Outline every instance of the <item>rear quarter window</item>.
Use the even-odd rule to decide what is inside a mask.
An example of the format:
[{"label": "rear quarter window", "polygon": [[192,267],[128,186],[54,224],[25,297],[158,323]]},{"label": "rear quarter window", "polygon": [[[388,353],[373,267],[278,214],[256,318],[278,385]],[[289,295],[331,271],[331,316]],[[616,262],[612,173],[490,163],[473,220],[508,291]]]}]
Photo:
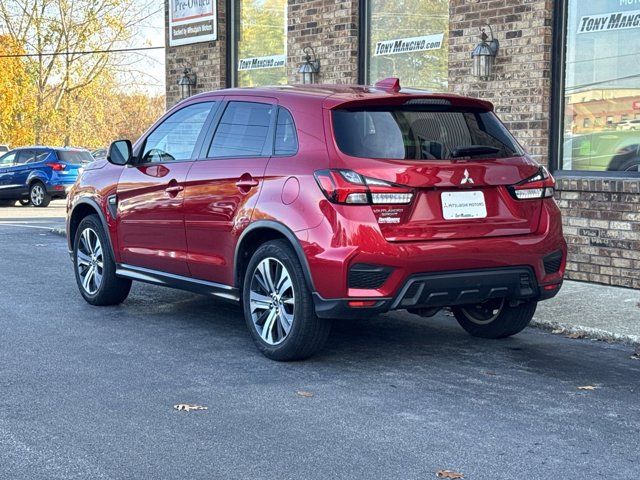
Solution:
[{"label": "rear quarter window", "polygon": [[92,162],[94,159],[88,151],[58,151],[57,154],[59,160],[66,163],[73,164],[80,164]]},{"label": "rear quarter window", "polygon": [[495,158],[503,158],[523,155],[523,151],[507,130],[492,112],[457,109],[453,107],[426,107],[402,106],[400,107],[370,107],[354,109],[338,109],[333,111],[333,130],[338,147],[345,154],[356,157],[369,158],[418,160],[433,160],[459,158],[458,152],[469,147],[490,147],[492,152],[473,155]]}]

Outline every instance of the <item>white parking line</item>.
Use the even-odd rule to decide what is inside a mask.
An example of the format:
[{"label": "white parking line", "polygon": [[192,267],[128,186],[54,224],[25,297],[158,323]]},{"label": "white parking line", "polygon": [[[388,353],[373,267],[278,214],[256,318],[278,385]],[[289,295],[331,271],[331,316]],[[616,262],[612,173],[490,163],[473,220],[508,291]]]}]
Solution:
[{"label": "white parking line", "polygon": [[57,228],[61,228],[63,227],[47,226],[49,227],[31,225],[23,224],[10,223],[2,222],[0,220],[0,225],[8,226],[19,227],[31,228],[48,230],[50,231]]}]

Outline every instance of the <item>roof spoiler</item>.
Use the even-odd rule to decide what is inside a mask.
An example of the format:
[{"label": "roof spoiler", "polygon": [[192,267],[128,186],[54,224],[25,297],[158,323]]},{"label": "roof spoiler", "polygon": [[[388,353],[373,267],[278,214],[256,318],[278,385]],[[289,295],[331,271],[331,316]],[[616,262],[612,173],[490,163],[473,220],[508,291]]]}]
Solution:
[{"label": "roof spoiler", "polygon": [[395,77],[390,77],[379,81],[375,83],[375,88],[389,93],[398,93],[401,89],[400,82],[399,78]]}]

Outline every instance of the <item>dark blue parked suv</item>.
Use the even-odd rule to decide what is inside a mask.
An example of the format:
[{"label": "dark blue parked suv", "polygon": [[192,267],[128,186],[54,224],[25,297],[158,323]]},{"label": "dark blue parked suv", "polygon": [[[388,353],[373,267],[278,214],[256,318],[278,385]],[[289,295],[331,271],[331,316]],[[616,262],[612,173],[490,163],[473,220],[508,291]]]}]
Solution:
[{"label": "dark blue parked suv", "polygon": [[94,160],[91,154],[85,150],[68,148],[57,148],[36,146],[15,149],[5,154],[0,157],[0,205],[7,205],[19,200],[23,205],[32,204],[37,207],[47,207],[52,198],[64,198],[85,165]]}]

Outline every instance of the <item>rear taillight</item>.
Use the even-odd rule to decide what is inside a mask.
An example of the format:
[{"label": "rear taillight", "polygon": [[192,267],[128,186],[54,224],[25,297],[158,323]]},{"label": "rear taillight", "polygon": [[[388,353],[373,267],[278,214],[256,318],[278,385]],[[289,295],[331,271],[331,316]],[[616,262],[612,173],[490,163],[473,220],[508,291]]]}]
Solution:
[{"label": "rear taillight", "polygon": [[60,163],[52,162],[48,163],[45,164],[45,165],[51,168],[55,171],[61,171],[65,169],[65,165]]},{"label": "rear taillight", "polygon": [[363,176],[351,170],[332,169],[316,171],[314,175],[319,186],[327,198],[333,203],[361,205],[401,205],[411,203],[414,194],[412,189],[404,186],[397,185],[381,180]]},{"label": "rear taillight", "polygon": [[553,197],[555,190],[555,180],[543,165],[536,174],[512,186],[508,187],[510,192],[513,197],[519,200],[540,199]]}]

